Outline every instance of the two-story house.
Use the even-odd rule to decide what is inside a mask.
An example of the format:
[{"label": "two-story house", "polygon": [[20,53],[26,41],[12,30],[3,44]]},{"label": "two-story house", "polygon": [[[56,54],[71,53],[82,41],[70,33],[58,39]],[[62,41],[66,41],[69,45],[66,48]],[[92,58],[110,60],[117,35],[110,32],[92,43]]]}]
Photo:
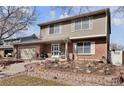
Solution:
[{"label": "two-story house", "polygon": [[33,35],[23,37],[19,37],[11,39],[7,39],[3,40],[2,44],[0,46],[0,56],[3,57],[7,57],[8,55],[13,56],[13,49],[14,47],[13,46],[14,44],[26,41],[35,40],[39,38],[34,34],[31,34]]},{"label": "two-story house", "polygon": [[[28,52],[30,50],[31,51],[35,51],[32,53],[36,58],[36,54],[40,54],[42,51],[46,51],[48,55],[48,57],[56,57],[60,58],[64,56],[65,56],[66,59],[68,56],[73,58],[76,60],[81,60],[85,59],[98,60],[102,58],[103,57],[108,58],[109,45],[110,39],[111,28],[110,17],[110,13],[109,9],[102,9],[104,10],[100,10],[96,11],[69,17],[63,18],[60,19],[47,22],[46,22],[39,24],[41,34],[40,32],[40,36],[41,38],[40,40],[36,40],[31,42],[27,42],[19,43],[15,45],[15,48],[20,56],[18,56],[18,58],[29,59],[27,58],[32,58],[33,56],[28,57],[28,55],[32,52]],[[24,54],[24,50],[26,50],[27,49],[28,51],[26,52],[27,54]]]}]

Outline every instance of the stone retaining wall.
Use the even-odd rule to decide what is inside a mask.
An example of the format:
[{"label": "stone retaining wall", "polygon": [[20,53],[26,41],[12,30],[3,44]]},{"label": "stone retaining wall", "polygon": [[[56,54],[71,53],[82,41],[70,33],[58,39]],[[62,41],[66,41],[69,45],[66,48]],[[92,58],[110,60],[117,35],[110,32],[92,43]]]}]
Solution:
[{"label": "stone retaining wall", "polygon": [[33,70],[31,72],[28,68],[27,71],[27,73],[25,74],[32,76],[34,76],[42,78],[49,80],[54,80],[60,82],[66,83],[70,85],[118,85],[122,83],[123,82],[121,76],[121,75],[117,74],[119,75],[108,75],[106,76],[102,75],[104,76],[99,75],[85,74],[70,72],[62,71],[51,69],[41,69],[41,71],[37,71]]}]

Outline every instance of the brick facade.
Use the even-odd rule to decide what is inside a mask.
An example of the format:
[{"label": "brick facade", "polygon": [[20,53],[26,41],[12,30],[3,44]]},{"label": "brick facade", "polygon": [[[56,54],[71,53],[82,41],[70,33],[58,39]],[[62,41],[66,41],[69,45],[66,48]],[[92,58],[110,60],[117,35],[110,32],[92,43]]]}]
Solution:
[{"label": "brick facade", "polygon": [[[95,59],[101,59],[103,55],[104,56],[107,58],[107,56],[108,46],[106,42],[106,38],[94,38],[92,39],[85,39],[81,40],[83,39],[77,40],[73,40],[68,43],[68,51],[69,55],[73,55],[74,53],[74,56],[75,60],[79,60],[92,59],[92,60]],[[81,41],[92,41],[90,42],[94,41],[95,43],[95,54],[87,55],[79,55],[73,52],[74,48],[73,50],[73,43],[79,42],[83,42]],[[18,46],[18,50],[24,48],[35,48],[36,50],[36,54],[40,55],[40,53],[44,51],[47,52],[49,58],[50,56],[51,58],[52,53],[51,55],[51,44],[53,44],[52,41],[51,43],[47,43],[35,44],[21,45]],[[62,54],[65,54],[65,43],[63,42],[58,43],[60,44],[60,50]]]},{"label": "brick facade", "polygon": [[107,58],[107,52],[109,47],[107,47],[106,38],[98,38],[96,39],[90,39],[80,40],[76,40],[73,42],[86,41],[95,41],[95,54],[89,55],[77,55],[76,53],[76,57],[77,56],[79,60],[84,59],[101,59],[103,55],[104,56]]}]

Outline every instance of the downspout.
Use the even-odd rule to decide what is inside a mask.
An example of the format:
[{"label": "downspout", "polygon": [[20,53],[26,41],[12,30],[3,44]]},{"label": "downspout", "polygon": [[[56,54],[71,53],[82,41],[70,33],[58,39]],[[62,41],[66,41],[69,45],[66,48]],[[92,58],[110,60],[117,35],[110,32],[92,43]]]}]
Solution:
[{"label": "downspout", "polygon": [[108,8],[106,11],[107,18],[106,19],[106,23],[107,27],[106,30],[107,38],[106,36],[107,40],[106,38],[107,46],[107,62],[109,62],[110,64],[111,60],[110,47],[110,40],[111,28],[110,15],[110,10]]}]

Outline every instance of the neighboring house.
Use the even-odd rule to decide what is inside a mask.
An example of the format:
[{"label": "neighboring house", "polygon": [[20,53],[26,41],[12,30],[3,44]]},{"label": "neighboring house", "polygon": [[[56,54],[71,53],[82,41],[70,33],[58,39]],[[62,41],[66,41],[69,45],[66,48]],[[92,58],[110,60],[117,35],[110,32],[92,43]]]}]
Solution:
[{"label": "neighboring house", "polygon": [[124,65],[124,50],[120,50],[116,49],[114,50],[112,50],[111,53],[111,60],[112,64],[117,65]]},{"label": "neighboring house", "polygon": [[[15,44],[15,48],[19,55],[16,57],[20,58],[25,59],[37,58],[40,54],[40,53],[44,51],[47,52],[49,58],[50,57],[57,57],[62,58],[64,55],[66,59],[67,57],[68,56],[77,60],[82,60],[86,59],[91,60],[99,60],[103,57],[108,58],[109,44],[110,40],[111,28],[110,17],[110,13],[109,9],[102,9],[104,10],[100,10],[88,13],[78,15],[64,18],[47,22],[45,22],[40,24],[39,23],[41,35],[40,33],[41,39],[39,40],[35,40],[30,42],[26,42]],[[30,52],[28,51],[32,51],[33,52]],[[27,51],[27,52],[23,52],[26,51]]]},{"label": "neighboring house", "polygon": [[13,46],[14,44],[26,41],[29,41],[34,39],[38,39],[36,35],[34,33],[33,35],[24,37],[20,37],[12,39],[8,39],[4,40],[2,45],[0,45],[0,56],[3,57],[12,56],[13,54],[13,49],[14,47]]}]

